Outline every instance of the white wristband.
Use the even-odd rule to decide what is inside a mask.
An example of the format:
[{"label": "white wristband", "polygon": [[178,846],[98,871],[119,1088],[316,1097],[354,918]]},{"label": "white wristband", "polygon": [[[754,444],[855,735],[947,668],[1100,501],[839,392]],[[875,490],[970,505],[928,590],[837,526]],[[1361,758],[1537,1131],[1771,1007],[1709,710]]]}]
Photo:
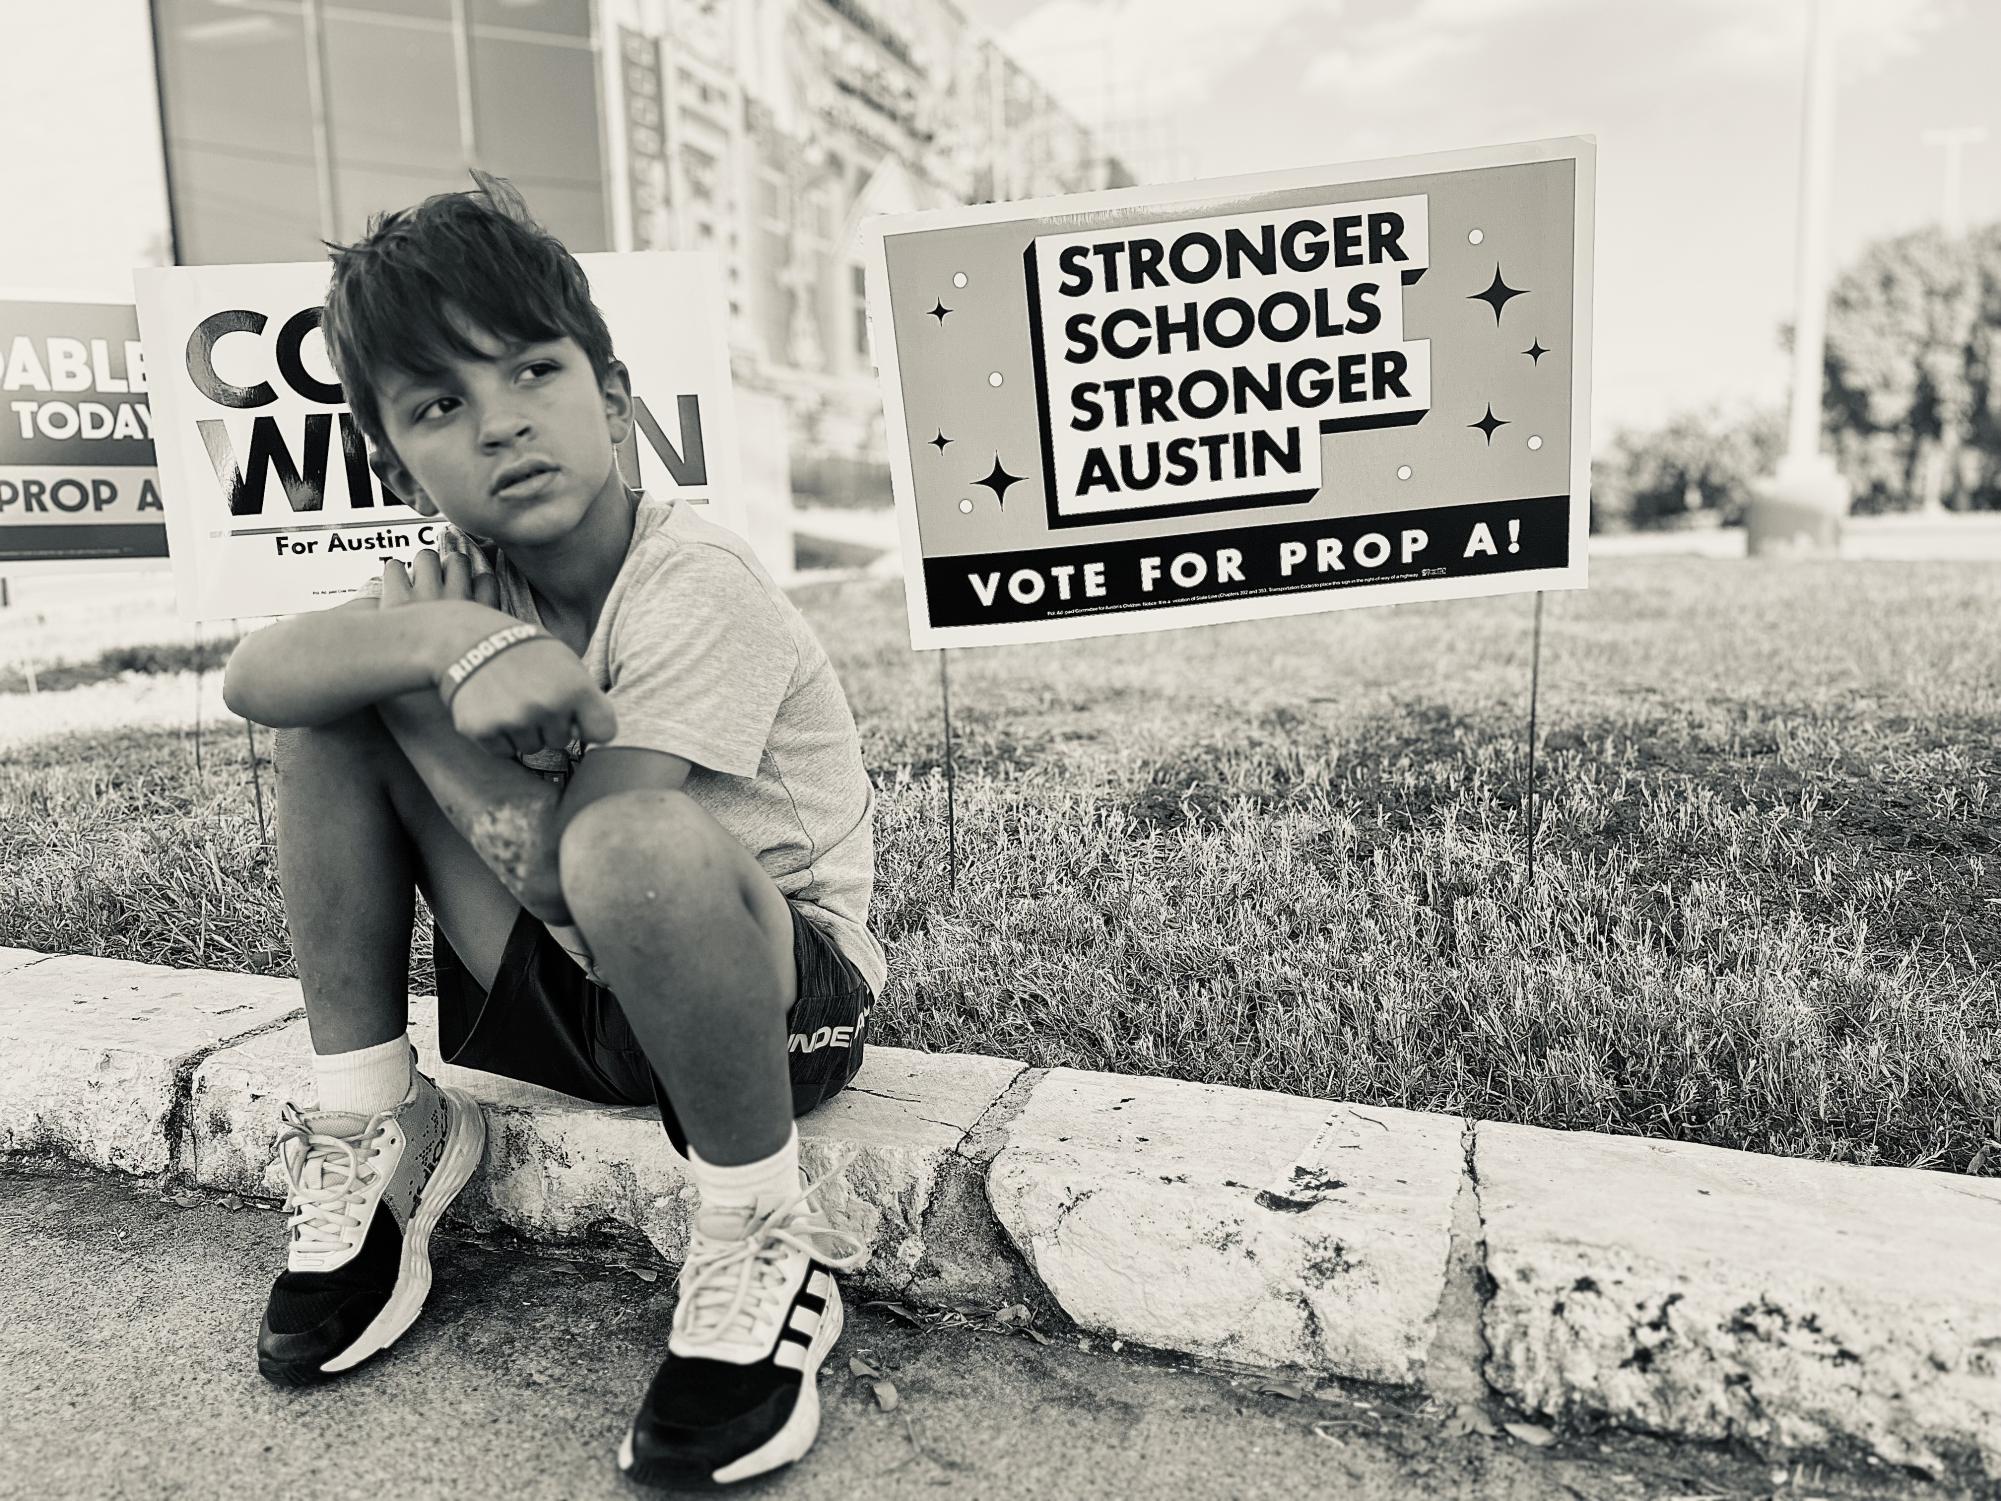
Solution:
[{"label": "white wristband", "polygon": [[509,647],[542,637],[546,634],[533,624],[521,623],[495,632],[477,643],[447,669],[440,680],[439,690],[447,708],[469,675]]}]

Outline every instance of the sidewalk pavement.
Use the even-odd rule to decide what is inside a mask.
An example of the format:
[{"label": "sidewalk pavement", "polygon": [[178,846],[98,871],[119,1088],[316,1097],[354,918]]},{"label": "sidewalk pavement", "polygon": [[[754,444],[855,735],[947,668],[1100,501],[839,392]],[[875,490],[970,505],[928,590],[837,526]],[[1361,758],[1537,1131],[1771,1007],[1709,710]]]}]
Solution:
[{"label": "sidewalk pavement", "polygon": [[[922,1306],[1024,1303],[1081,1331],[1249,1369],[1284,1368],[1412,1387],[1572,1429],[1613,1426],[1704,1440],[1738,1440],[1771,1459],[1874,1457],[1938,1477],[2001,1483],[2001,1182],[1923,1171],[1805,1162],[1675,1142],[1540,1129],[1212,1086],[874,1047],[853,1087],[800,1123],[809,1176],[841,1145],[858,1154],[826,1204],[871,1250],[854,1279],[864,1293]],[[21,1163],[44,1157],[274,1199],[283,1193],[269,1156],[283,1100],[310,1098],[310,1052],[296,981],[0,948],[0,1150]],[[471,1226],[618,1254],[641,1237],[677,1261],[687,1238],[688,1185],[650,1110],[607,1108],[437,1062],[434,1003],[413,998],[411,1030],[428,1073],[472,1090],[489,1116],[488,1159],[453,1211]]]}]

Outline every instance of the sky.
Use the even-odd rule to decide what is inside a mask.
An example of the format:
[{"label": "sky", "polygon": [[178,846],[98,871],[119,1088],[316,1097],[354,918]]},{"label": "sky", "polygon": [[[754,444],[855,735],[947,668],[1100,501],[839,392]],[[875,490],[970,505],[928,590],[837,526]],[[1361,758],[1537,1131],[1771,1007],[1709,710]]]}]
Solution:
[{"label": "sky", "polygon": [[[1601,439],[1623,425],[1650,426],[1681,410],[1785,401],[1790,372],[1777,335],[1793,307],[1807,0],[1071,0],[959,0],[1089,123],[1103,123],[1148,181],[1175,181],[1576,134],[1598,140],[1593,426]],[[1927,127],[1985,126],[1990,141],[1965,152],[1962,203],[1970,224],[2001,219],[2001,0],[1823,0],[1840,29],[1829,233],[1834,267],[1850,262],[1870,240],[1937,222],[1943,194],[1944,152],[1921,141]]]},{"label": "sky", "polygon": [[130,267],[161,262],[167,242],[167,204],[146,0],[0,0],[0,139],[11,144],[0,163],[0,196],[6,227],[0,234],[0,290],[65,291],[131,297]]},{"label": "sky", "polygon": [[[1594,424],[1598,437],[1690,409],[1784,401],[1789,374],[1777,331],[1792,312],[1806,0],[958,0],[1087,121],[1101,123],[1149,181],[1170,181],[1375,158],[1559,135],[1592,134],[1599,142]],[[11,210],[0,243],[0,288],[129,293],[129,268],[163,255],[165,204],[144,0],[0,0],[0,99],[0,140],[34,143],[0,161],[0,199]],[[1962,197],[1969,223],[2001,219],[2001,0],[1823,0],[1841,24],[1830,237],[1837,268],[1873,239],[1936,222],[1943,193],[1944,153],[1920,140],[1927,127],[1985,126],[1991,139],[1966,153]],[[60,59],[90,57],[88,88]]]}]

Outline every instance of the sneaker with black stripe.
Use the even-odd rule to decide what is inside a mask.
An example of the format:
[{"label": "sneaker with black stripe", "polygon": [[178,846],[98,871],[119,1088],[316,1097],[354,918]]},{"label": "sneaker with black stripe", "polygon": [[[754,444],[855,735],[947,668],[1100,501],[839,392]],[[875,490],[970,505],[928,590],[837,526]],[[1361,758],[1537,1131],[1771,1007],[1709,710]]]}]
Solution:
[{"label": "sneaker with black stripe", "polygon": [[867,1257],[860,1238],[831,1226],[807,1202],[846,1165],[844,1161],[760,1218],[706,1206],[698,1212],[682,1271],[667,1353],[619,1450],[620,1469],[640,1483],[682,1489],[716,1489],[771,1472],[802,1457],[817,1438],[820,1414],[816,1375],[843,1330],[843,1309],[833,1271],[854,1269]]},{"label": "sneaker with black stripe", "polygon": [[478,1103],[462,1090],[440,1087],[414,1069],[412,1086],[401,1106],[366,1117],[325,1112],[308,1115],[287,1103],[277,1145],[288,1183],[289,1239],[287,1266],[272,1289],[258,1339],[259,1371],[275,1383],[296,1386],[318,1383],[349,1370],[394,1342],[414,1323],[432,1286],[428,1241],[446,1208],[468,1180],[483,1154],[486,1126]]}]

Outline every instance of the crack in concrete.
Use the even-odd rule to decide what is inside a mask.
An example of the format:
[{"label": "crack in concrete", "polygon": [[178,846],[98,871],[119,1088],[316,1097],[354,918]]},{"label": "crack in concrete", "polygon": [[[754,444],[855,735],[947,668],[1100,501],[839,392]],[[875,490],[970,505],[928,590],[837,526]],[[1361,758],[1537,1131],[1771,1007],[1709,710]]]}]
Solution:
[{"label": "crack in concrete", "polygon": [[873,1090],[850,1084],[845,1088],[850,1092],[902,1103],[911,1103],[917,1100],[918,1096],[905,1096],[883,1091]]},{"label": "crack in concrete", "polygon": [[[994,1210],[989,1183],[993,1163],[1006,1144],[1007,1127],[1024,1111],[1029,1095],[1050,1070],[1023,1067],[963,1134],[951,1155],[960,1165],[957,1170],[942,1169],[936,1188],[922,1208],[916,1232],[928,1249],[903,1285],[914,1296],[921,1283],[935,1283],[942,1277],[959,1283],[968,1277],[979,1284],[979,1295],[1026,1303],[1035,1308],[1044,1328],[1070,1327],[1071,1321],[1038,1274],[1028,1248],[1018,1244]],[[959,1248],[969,1259],[955,1270],[936,1259],[948,1244]]]},{"label": "crack in concrete", "polygon": [[1478,1224],[1478,1237],[1474,1248],[1474,1282],[1479,1301],[1474,1328],[1478,1356],[1475,1368],[1483,1386],[1492,1394],[1496,1390],[1488,1379],[1487,1368],[1492,1352],[1485,1329],[1485,1318],[1498,1286],[1489,1268],[1487,1230],[1477,1164],[1477,1141],[1478,1119],[1469,1116],[1466,1121],[1463,1145],[1466,1180],[1471,1185],[1473,1205]]},{"label": "crack in concrete", "polygon": [[1024,1067],[965,1133],[955,1149],[958,1155],[982,1168],[982,1176],[1004,1145],[1006,1128],[1022,1113],[1033,1090],[1050,1070]]},{"label": "crack in concrete", "polygon": [[184,1157],[192,1142],[193,1079],[200,1066],[215,1054],[242,1043],[277,1031],[304,1017],[305,1011],[303,1005],[271,1021],[194,1050],[176,1061],[171,1096],[163,1124],[166,1137],[167,1165],[162,1174],[162,1181],[178,1183],[191,1180]]},{"label": "crack in concrete", "polygon": [[1461,1176],[1454,1198],[1445,1268],[1438,1302],[1434,1311],[1431,1340],[1420,1363],[1423,1384],[1440,1400],[1484,1407],[1505,1398],[1488,1376],[1493,1351],[1486,1332],[1486,1315],[1497,1289],[1490,1271],[1484,1208],[1481,1201],[1476,1158],[1477,1120],[1463,1119]]}]

